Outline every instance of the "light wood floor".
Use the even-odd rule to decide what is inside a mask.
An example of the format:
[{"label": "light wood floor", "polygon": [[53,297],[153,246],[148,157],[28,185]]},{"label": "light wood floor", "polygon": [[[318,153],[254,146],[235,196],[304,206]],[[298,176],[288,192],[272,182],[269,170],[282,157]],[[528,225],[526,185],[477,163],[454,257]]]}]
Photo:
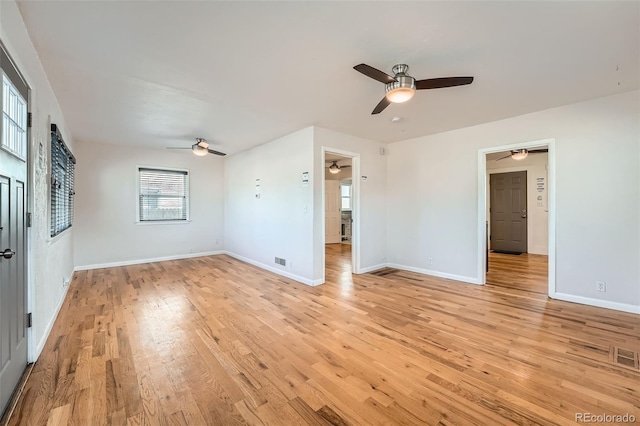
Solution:
[{"label": "light wood floor", "polygon": [[[536,424],[573,424],[576,412],[619,414],[630,413],[640,419],[640,369],[612,362],[611,349],[623,355],[640,351],[640,318],[634,315],[546,299],[546,256],[495,257],[487,286],[483,287],[394,270],[351,277],[349,245],[329,245],[327,255],[327,284],[314,288],[293,282],[223,255],[81,272],[76,274],[58,319],[9,424],[113,425],[164,424],[215,425],[252,424],[297,425],[457,424],[466,425]],[[517,263],[527,260],[531,273],[520,272]]]}]

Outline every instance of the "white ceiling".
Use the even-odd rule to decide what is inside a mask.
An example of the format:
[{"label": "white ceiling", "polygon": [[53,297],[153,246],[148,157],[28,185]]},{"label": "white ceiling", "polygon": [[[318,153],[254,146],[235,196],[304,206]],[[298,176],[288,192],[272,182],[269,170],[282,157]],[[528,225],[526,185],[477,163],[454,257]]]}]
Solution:
[{"label": "white ceiling", "polygon": [[[388,142],[431,134],[639,88],[640,2],[227,2],[151,1],[59,2],[21,1],[19,7],[75,139],[81,143],[97,142],[161,147],[192,144],[195,137],[207,138],[214,149],[233,154],[311,125],[318,125],[362,137]],[[363,62],[387,72],[397,63],[408,63],[411,75],[418,79],[448,76],[475,76],[473,85],[418,92],[410,102],[390,106],[377,117],[369,114],[385,93],[383,85],[351,69]],[[399,124],[389,122],[394,115],[403,117]]]}]

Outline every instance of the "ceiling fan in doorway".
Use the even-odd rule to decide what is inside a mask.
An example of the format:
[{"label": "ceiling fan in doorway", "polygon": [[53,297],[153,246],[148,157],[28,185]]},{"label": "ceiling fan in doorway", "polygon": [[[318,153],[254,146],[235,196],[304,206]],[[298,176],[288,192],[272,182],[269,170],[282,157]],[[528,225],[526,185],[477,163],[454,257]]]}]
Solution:
[{"label": "ceiling fan in doorway", "polygon": [[378,104],[371,113],[372,115],[379,114],[392,103],[402,103],[411,99],[414,95],[416,90],[434,89],[458,86],[471,84],[475,77],[449,77],[418,80],[408,74],[409,67],[405,64],[397,64],[392,67],[393,77],[384,72],[363,63],[358,65],[354,66],[355,70],[373,79],[385,84],[386,95]]},{"label": "ceiling fan in doorway", "polygon": [[221,156],[225,156],[226,154],[209,148],[209,143],[203,138],[196,138],[196,143],[189,147],[167,147],[167,149],[191,149],[195,155],[200,156],[204,156],[208,154],[212,154]]},{"label": "ceiling fan in doorway", "polygon": [[496,159],[496,162],[510,157],[515,160],[522,160],[526,158],[530,154],[547,153],[549,149],[536,149],[532,150],[524,149],[512,150],[509,155]]},{"label": "ceiling fan in doorway", "polygon": [[351,167],[350,165],[346,165],[340,166],[337,161],[332,161],[330,165],[326,166],[331,174],[336,174],[340,173],[341,169],[345,168],[349,168]]}]

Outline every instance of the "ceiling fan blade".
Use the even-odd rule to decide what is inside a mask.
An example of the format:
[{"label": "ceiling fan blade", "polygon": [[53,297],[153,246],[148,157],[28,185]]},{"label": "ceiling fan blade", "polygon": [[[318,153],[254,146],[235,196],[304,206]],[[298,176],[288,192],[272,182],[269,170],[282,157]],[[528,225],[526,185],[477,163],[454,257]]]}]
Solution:
[{"label": "ceiling fan blade", "polygon": [[166,149],[187,149],[191,150],[193,148],[191,147],[166,147]]},{"label": "ceiling fan blade", "polygon": [[371,78],[383,83],[390,83],[396,81],[393,77],[377,69],[365,64],[360,64],[353,67],[354,69]]},{"label": "ceiling fan blade", "polygon": [[226,156],[226,154],[221,152],[206,148],[209,153],[221,156]]},{"label": "ceiling fan blade", "polygon": [[548,149],[537,149],[533,150],[528,150],[528,153],[547,153],[548,151]]},{"label": "ceiling fan blade", "polygon": [[353,166],[349,165],[342,165],[344,166],[340,166],[340,168],[350,168]]},{"label": "ceiling fan blade", "polygon": [[494,161],[499,161],[504,159],[509,158],[513,155],[512,154],[508,154],[510,155],[507,155],[503,157],[497,159]]},{"label": "ceiling fan blade", "polygon": [[415,81],[415,85],[417,90],[431,89],[443,88],[464,85],[470,84],[474,81],[474,77],[447,77],[443,78],[438,78],[419,80]]},{"label": "ceiling fan blade", "polygon": [[374,109],[371,114],[373,115],[378,114],[384,110],[385,108],[389,106],[391,102],[385,97],[378,103],[378,104]]}]

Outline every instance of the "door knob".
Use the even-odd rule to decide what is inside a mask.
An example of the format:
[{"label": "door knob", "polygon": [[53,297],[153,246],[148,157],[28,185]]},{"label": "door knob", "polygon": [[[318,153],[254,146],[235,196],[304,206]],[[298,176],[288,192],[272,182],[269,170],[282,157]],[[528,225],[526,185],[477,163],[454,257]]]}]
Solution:
[{"label": "door knob", "polygon": [[10,250],[12,249],[7,248],[2,252],[2,256],[6,259],[10,259],[16,254],[15,251]]},{"label": "door knob", "polygon": [[522,214],[521,216],[522,218],[526,218],[527,217],[526,212],[526,210],[522,210]]}]

